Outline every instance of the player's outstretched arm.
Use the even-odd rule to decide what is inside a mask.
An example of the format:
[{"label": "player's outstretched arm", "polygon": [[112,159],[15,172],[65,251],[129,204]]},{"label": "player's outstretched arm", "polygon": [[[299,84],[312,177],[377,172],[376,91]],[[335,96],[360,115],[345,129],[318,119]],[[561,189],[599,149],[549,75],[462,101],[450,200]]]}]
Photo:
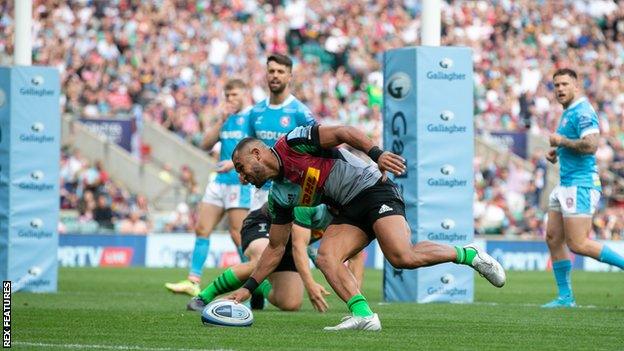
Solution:
[{"label": "player's outstretched arm", "polygon": [[318,126],[320,146],[324,148],[331,148],[342,144],[346,144],[367,154],[371,159],[377,163],[382,172],[389,171],[397,175],[402,174],[405,170],[405,160],[401,157],[388,151],[384,151],[374,145],[372,141],[361,131],[355,127],[347,126]]},{"label": "player's outstretched arm", "polygon": [[248,279],[241,288],[235,291],[230,295],[225,298],[230,299],[240,302],[247,300],[258,286],[270,273],[274,271],[283,257],[290,233],[291,227],[291,223],[282,225],[276,224],[272,225],[269,232],[269,243],[257,263],[256,268],[249,279]]},{"label": "player's outstretched arm", "polygon": [[313,307],[319,312],[325,312],[330,307],[324,297],[325,296],[329,295],[329,292],[321,285],[315,281],[310,270],[308,259],[307,250],[311,235],[311,230],[293,223],[292,230],[292,243],[293,257],[297,270],[301,277]]}]

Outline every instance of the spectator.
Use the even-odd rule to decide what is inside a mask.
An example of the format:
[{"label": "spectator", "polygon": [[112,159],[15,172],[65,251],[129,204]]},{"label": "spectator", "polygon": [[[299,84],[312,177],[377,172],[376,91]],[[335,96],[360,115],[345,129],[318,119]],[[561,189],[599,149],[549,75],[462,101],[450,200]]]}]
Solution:
[{"label": "spectator", "polygon": [[148,234],[150,229],[148,223],[140,218],[140,213],[137,211],[132,211],[129,216],[121,221],[119,227],[119,232],[122,234],[138,234],[143,235]]},{"label": "spectator", "polygon": [[104,194],[99,194],[97,197],[97,203],[95,208],[93,211],[94,220],[98,223],[100,229],[110,231],[114,231],[114,219],[113,212],[109,204],[108,197]]}]

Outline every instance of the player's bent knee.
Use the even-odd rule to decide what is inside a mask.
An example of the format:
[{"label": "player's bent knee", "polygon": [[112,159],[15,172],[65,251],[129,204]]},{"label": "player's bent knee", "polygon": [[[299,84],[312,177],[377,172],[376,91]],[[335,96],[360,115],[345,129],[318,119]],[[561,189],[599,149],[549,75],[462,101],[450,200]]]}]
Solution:
[{"label": "player's bent knee", "polygon": [[545,240],[548,245],[550,246],[563,244],[564,243],[564,239],[551,233],[547,233]]},{"label": "player's bent knee", "polygon": [[319,252],[315,261],[316,266],[320,269],[324,271],[325,269],[329,269],[334,265],[335,265],[340,262],[336,259],[327,253]]},{"label": "player's bent knee", "polygon": [[568,240],[566,243],[568,247],[573,253],[583,255],[587,255],[588,251],[587,244],[588,240],[581,240],[583,241],[575,240]]},{"label": "player's bent knee", "polygon": [[195,233],[197,237],[208,237],[211,233],[212,232],[205,227],[200,225],[198,225],[195,230]]},{"label": "player's bent knee", "polygon": [[295,301],[290,300],[286,301],[280,301],[280,302],[277,307],[281,310],[283,311],[292,312],[300,310],[300,309],[302,305],[302,301]]}]

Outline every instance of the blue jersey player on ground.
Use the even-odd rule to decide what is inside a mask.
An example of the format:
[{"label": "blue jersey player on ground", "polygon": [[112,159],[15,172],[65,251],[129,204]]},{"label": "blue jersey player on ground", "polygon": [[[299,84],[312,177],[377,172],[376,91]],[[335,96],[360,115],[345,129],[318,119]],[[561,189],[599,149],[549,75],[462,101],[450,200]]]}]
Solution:
[{"label": "blue jersey player on ground", "polygon": [[[279,54],[273,54],[267,58],[267,65],[266,80],[271,94],[268,98],[256,104],[252,109],[249,116],[249,135],[260,140],[270,147],[274,146],[278,139],[296,127],[314,124],[315,121],[310,110],[300,101],[291,94],[289,85],[292,78],[293,61],[287,56]],[[259,209],[267,200],[270,181],[260,189],[253,189],[251,210]]]},{"label": "blue jersey player on ground", "polygon": [[592,217],[601,194],[601,188],[595,156],[600,135],[597,115],[587,99],[580,96],[579,92],[576,72],[566,68],[555,71],[553,77],[556,99],[565,108],[556,132],[550,135],[550,145],[555,148],[549,151],[547,158],[552,163],[560,162],[560,184],[550,194],[546,241],[551,255],[555,278],[558,289],[558,298],[544,305],[544,308],[575,307],[576,303],[571,287],[571,262],[568,249],[577,254],[591,257],[601,261],[624,269],[624,258],[602,243],[589,239],[592,223]]},{"label": "blue jersey player on ground", "polygon": [[239,141],[248,136],[248,115],[250,108],[244,108],[247,98],[247,86],[241,79],[232,79],[225,84],[225,104],[221,108],[222,115],[215,124],[205,135],[202,145],[203,149],[210,149],[219,141],[221,142],[220,161],[217,165],[217,177],[207,185],[204,196],[198,208],[198,223],[195,230],[196,234],[196,239],[191,261],[190,271],[187,279],[177,283],[167,283],[166,288],[177,293],[186,293],[195,297],[200,291],[199,285],[202,271],[209,249],[209,235],[227,212],[228,218],[230,235],[240,251],[241,243],[241,228],[243,220],[247,216],[251,201],[251,186],[241,184],[231,161],[232,152]]}]

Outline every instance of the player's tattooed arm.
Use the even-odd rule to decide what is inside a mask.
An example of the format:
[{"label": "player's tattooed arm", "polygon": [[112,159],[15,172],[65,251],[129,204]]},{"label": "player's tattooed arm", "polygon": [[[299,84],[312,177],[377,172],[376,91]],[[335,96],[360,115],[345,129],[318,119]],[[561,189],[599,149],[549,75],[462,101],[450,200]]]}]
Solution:
[{"label": "player's tattooed arm", "polygon": [[396,175],[400,175],[406,170],[405,161],[402,157],[391,152],[382,150],[375,145],[370,138],[360,130],[354,127],[348,126],[319,126],[318,129],[319,136],[318,137],[321,147],[326,148],[331,148],[342,144],[346,144],[369,155],[373,161],[377,163],[382,172],[389,171]]},{"label": "player's tattooed arm", "polygon": [[559,134],[552,134],[550,137],[550,142],[551,146],[555,147],[560,146],[565,147],[574,151],[580,154],[594,154],[597,150],[599,140],[600,136],[599,133],[592,133],[594,134],[589,134],[580,139],[576,140],[572,140],[565,137]]}]

